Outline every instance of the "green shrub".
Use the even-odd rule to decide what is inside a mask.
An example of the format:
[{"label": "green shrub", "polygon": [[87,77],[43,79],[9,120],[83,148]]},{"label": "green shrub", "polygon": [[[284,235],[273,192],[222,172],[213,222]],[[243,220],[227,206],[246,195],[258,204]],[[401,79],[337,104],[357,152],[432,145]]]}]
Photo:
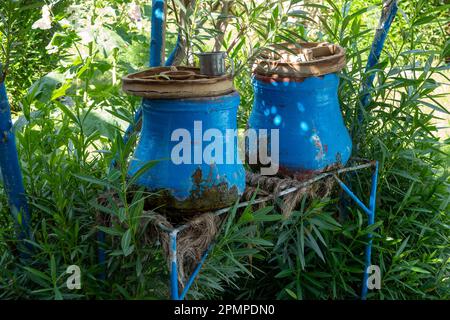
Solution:
[{"label": "green shrub", "polygon": [[[189,294],[189,298],[296,299],[356,299],[360,293],[364,249],[368,232],[374,231],[373,263],[380,266],[382,273],[382,290],[369,292],[369,299],[450,299],[449,147],[448,141],[438,137],[437,117],[448,116],[445,94],[436,93],[439,86],[448,86],[448,67],[443,63],[449,49],[445,33],[449,4],[419,0],[402,1],[379,64],[371,72],[377,72],[372,102],[365,111],[361,127],[355,120],[360,109],[361,83],[368,75],[364,70],[381,4],[374,1],[234,1],[223,38],[212,27],[224,19],[214,1],[205,0],[183,10],[187,23],[182,30],[192,50],[211,49],[216,38],[223,39],[217,44],[228,50],[237,66],[236,86],[243,97],[238,121],[243,128],[250,114],[253,96],[250,79],[252,57],[263,47],[273,42],[326,41],[341,43],[347,50],[348,66],[341,76],[339,95],[346,124],[355,132],[365,132],[355,137],[359,156],[380,161],[380,173],[376,225],[369,230],[364,212],[351,205],[348,220],[338,221],[338,190],[328,199],[304,200],[288,220],[280,220],[277,208],[267,207],[254,212],[249,207],[240,215],[232,211],[202,272]],[[142,229],[138,227],[147,193],[139,189],[131,202],[124,201],[130,186],[126,179],[126,160],[132,152],[136,136],[124,145],[121,136],[139,103],[138,99],[124,95],[120,90],[120,76],[145,67],[148,57],[149,6],[145,7],[143,28],[125,14],[131,1],[122,0],[59,1],[55,5],[51,32],[30,29],[39,14],[20,5],[26,3],[34,7],[38,1],[7,1],[0,3],[3,58],[9,57],[11,71],[6,81],[13,107],[20,112],[15,126],[26,188],[33,213],[34,253],[32,261],[21,261],[14,253],[15,239],[5,195],[0,192],[0,298],[81,299],[135,298],[154,299],[168,297],[168,271],[159,245],[149,246],[142,242]],[[97,214],[99,210],[119,222],[104,230],[107,236],[106,280],[101,280],[102,269],[97,260]],[[66,267],[75,264],[82,269],[82,290],[72,291],[66,288]],[[351,185],[364,200],[368,196],[370,172],[351,175]],[[95,201],[106,190],[116,191],[125,206],[99,207]],[[169,49],[173,47],[175,27],[181,17],[169,14]],[[93,42],[86,42],[83,25],[97,20]],[[119,169],[110,169],[109,164],[118,152]],[[69,20],[70,5],[81,5],[75,9],[76,20]],[[20,36],[23,47],[11,38],[11,31]],[[185,61],[194,62],[189,53]]]}]

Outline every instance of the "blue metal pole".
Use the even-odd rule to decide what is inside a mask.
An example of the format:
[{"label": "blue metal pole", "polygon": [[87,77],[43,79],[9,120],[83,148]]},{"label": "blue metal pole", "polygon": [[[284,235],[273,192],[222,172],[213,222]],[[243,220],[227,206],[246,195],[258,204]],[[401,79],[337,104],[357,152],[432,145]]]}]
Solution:
[{"label": "blue metal pole", "polygon": [[[374,172],[372,176],[371,189],[369,204],[369,209],[364,204],[337,176],[334,176],[338,183],[341,187],[355,202],[368,216],[368,226],[374,225],[375,221],[376,200],[379,166],[378,161],[376,161],[375,166]],[[369,232],[368,237],[368,242],[365,249],[365,261],[362,287],[361,298],[363,300],[367,299],[368,287],[368,269],[371,265],[372,241],[373,236],[371,232]]]},{"label": "blue metal pole", "polygon": [[164,49],[164,40],[165,26],[165,0],[152,0],[152,7],[151,30],[150,57],[150,67],[155,67],[163,65]]},{"label": "blue metal pole", "polygon": [[178,277],[177,254],[177,238],[178,230],[173,230],[170,234],[170,248],[171,270],[170,274],[171,284],[171,296],[172,300],[180,300],[179,294]]},{"label": "blue metal pole", "polygon": [[174,48],[167,59],[165,63],[165,66],[171,66],[174,62],[174,60],[176,56],[178,50],[180,49],[181,45],[181,33],[179,33],[176,43]]},{"label": "blue metal pole", "polygon": [[371,213],[370,209],[368,209],[360,199],[348,188],[346,184],[343,183],[340,179],[335,176],[335,178],[341,187],[354,201],[366,214],[370,215]]},{"label": "blue metal pole", "polygon": [[[380,19],[378,27],[374,38],[365,71],[366,73],[370,71],[379,61],[388,33],[398,10],[397,0],[384,0],[383,5],[382,15]],[[362,87],[363,91],[363,95],[360,100],[362,108],[367,108],[370,103],[371,97],[370,91],[373,87],[375,77],[375,73],[371,73],[366,79],[363,83]],[[363,113],[359,110],[358,118],[358,122],[361,123],[363,119]]]},{"label": "blue metal pole", "polygon": [[[372,178],[370,201],[369,207],[370,213],[368,216],[368,225],[370,226],[375,223],[376,199],[378,179],[379,164],[377,160],[374,172]],[[368,268],[370,267],[371,263],[372,244],[372,240],[373,236],[371,232],[368,235],[368,242],[366,247],[365,258],[365,267],[363,281],[361,297],[362,300],[366,300],[368,291]]]},{"label": "blue metal pole", "polygon": [[[379,61],[386,39],[393,21],[398,11],[398,0],[383,0],[383,5],[382,14],[380,18],[379,23],[372,45],[365,70],[366,73],[370,71]],[[373,89],[375,73],[371,73],[364,81],[362,84],[362,95],[360,99],[360,108],[357,109],[357,125],[354,124],[352,131],[352,136],[356,143],[354,143],[353,154],[358,154],[360,143],[361,125],[364,119],[363,114],[363,110],[369,106],[371,99],[371,89]],[[341,211],[340,215],[341,219],[346,219],[348,214],[346,208],[348,203],[348,199],[345,195],[341,195],[340,199],[341,203]],[[343,177],[345,182],[349,183],[350,172]]]},{"label": "blue metal pole", "polygon": [[187,283],[180,297],[181,300],[185,300],[184,299],[188,291],[192,285],[200,271],[212,247],[212,245],[210,245],[208,249],[205,252],[201,260],[192,274]]},{"label": "blue metal pole", "polygon": [[[30,222],[30,215],[24,188],[15,139],[11,117],[11,113],[6,90],[5,83],[1,81],[0,86],[0,167],[4,186],[9,202],[11,213],[13,216],[17,227],[19,240],[31,239],[31,233],[29,228]],[[0,71],[1,73],[1,64]]]}]

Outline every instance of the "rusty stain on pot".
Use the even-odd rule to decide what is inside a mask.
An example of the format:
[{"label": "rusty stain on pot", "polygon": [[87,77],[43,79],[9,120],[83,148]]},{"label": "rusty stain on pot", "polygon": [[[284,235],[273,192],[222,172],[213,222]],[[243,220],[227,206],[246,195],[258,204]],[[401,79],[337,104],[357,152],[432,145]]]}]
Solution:
[{"label": "rusty stain on pot", "polygon": [[[233,205],[245,189],[245,171],[242,163],[219,163],[211,165],[207,160],[196,158],[196,154],[203,156],[206,145],[199,134],[213,128],[221,132],[224,137],[227,129],[236,130],[237,108],[241,99],[236,91],[224,96],[171,99],[144,99],[142,107],[143,113],[143,121],[140,138],[133,157],[128,167],[128,176],[132,177],[145,163],[154,159],[168,159],[168,161],[160,161],[151,169],[144,173],[136,180],[136,184],[154,193],[146,204],[147,209],[156,209],[181,215],[212,211]],[[183,127],[188,132],[190,148],[183,150],[183,154],[191,154],[191,158],[187,161],[178,161],[181,155],[173,155],[172,151],[178,146],[181,141],[174,141],[171,133]],[[229,141],[222,140],[222,149],[225,153],[224,159],[227,155],[226,142],[234,145],[233,150],[237,150],[237,138]]]},{"label": "rusty stain on pot", "polygon": [[225,176],[219,176],[213,177],[213,164],[209,173],[205,176],[201,169],[197,168],[193,173],[191,177],[193,184],[188,197],[184,199],[180,199],[174,196],[172,190],[168,189],[152,190],[159,193],[156,197],[152,197],[147,203],[151,206],[158,206],[164,211],[176,210],[185,214],[194,214],[218,209],[232,205],[239,197],[238,187],[234,186],[230,187]]}]

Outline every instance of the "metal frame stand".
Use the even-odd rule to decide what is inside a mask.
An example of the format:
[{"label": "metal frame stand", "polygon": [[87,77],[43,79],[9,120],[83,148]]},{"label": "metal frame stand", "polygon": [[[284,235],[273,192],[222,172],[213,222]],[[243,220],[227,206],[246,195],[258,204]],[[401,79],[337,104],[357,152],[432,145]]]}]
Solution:
[{"label": "metal frame stand", "polygon": [[[371,161],[365,164],[354,166],[324,173],[304,182],[301,186],[288,189],[279,193],[279,196],[284,196],[296,191],[300,188],[307,186],[327,177],[333,176],[341,187],[368,216],[368,226],[375,224],[376,198],[378,179],[378,175],[379,165],[377,161]],[[158,223],[158,227],[169,234],[170,240],[170,276],[171,300],[183,300],[194,282],[204,264],[213,244],[206,250],[191,276],[189,278],[180,295],[178,276],[177,249],[177,238],[178,234],[189,227],[189,223],[174,228],[170,228]],[[338,178],[338,174],[351,172],[371,167],[375,168],[372,175],[370,199],[368,207],[361,201],[349,187]],[[368,240],[365,251],[365,266],[361,294],[361,299],[364,300],[367,298],[368,288],[368,269],[371,265],[372,243],[373,234],[369,231]],[[250,204],[255,204],[274,199],[274,196],[270,195],[250,201],[239,203],[237,207],[240,208],[245,207]],[[219,215],[229,212],[231,207],[216,211],[214,214]]]},{"label": "metal frame stand", "polygon": [[[382,15],[374,39],[366,68],[366,72],[370,70],[379,60],[389,30],[398,10],[397,0],[383,0]],[[184,299],[205,261],[212,246],[205,252],[201,260],[191,276],[181,294],[179,292],[178,278],[177,253],[177,235],[188,225],[184,225],[174,229],[169,229],[160,225],[162,229],[170,234],[171,243],[170,247],[171,259],[171,298],[174,300],[180,300]],[[158,66],[163,64],[164,32],[161,31],[166,28],[164,24],[165,16],[165,0],[152,0],[152,26],[150,58],[150,66]],[[368,216],[368,225],[374,224],[375,218],[375,209],[378,174],[378,162],[374,162],[375,169],[372,178],[372,185],[369,204],[368,208],[350,189],[347,185],[338,178],[336,174],[334,176],[340,186]],[[365,255],[365,267],[362,286],[361,299],[365,300],[368,292],[368,269],[371,264],[372,242],[372,234],[369,232]],[[360,101],[363,108],[367,107],[370,101],[371,94],[369,90],[373,88],[373,82],[376,74],[372,74],[362,83],[363,93]],[[135,114],[135,122],[129,126],[124,136],[125,143],[131,134],[135,131],[136,124],[141,120],[142,114],[142,108],[139,108]],[[179,34],[176,45],[165,64],[167,67],[173,63],[175,54],[180,47],[181,43],[181,34]],[[105,255],[103,249],[99,248],[100,261],[104,264]],[[279,194],[282,196],[295,191],[295,187],[294,190],[286,190]],[[343,170],[337,173],[348,172],[363,169],[363,167],[352,170]],[[358,114],[358,120],[362,123],[362,114],[360,110]],[[224,209],[215,213],[222,214],[228,211],[228,209]],[[314,182],[323,178],[321,174],[318,177],[314,178]],[[100,243],[104,243],[103,236],[98,237],[102,239]],[[258,199],[262,202],[268,199]],[[239,205],[246,206],[246,202]],[[341,201],[346,201],[342,196]]]},{"label": "metal frame stand", "polygon": [[[369,203],[369,208],[349,189],[347,185],[342,182],[337,176],[334,176],[340,186],[354,201],[368,216],[368,226],[375,224],[376,202],[376,197],[378,181],[378,176],[379,164],[377,160],[375,167],[372,177],[370,198]],[[368,269],[371,264],[372,242],[373,235],[369,231],[368,238],[368,242],[366,246],[365,255],[365,265],[362,288],[361,295],[361,300],[366,300],[368,291]]]},{"label": "metal frame stand", "polygon": [[177,251],[177,237],[178,233],[184,229],[182,225],[182,227],[170,230],[171,229],[166,229],[165,231],[169,232],[170,240],[170,271],[171,293],[171,300],[183,300],[190,288],[194,282],[201,269],[212,247],[212,243],[203,255],[200,261],[189,278],[183,290],[180,295],[178,279],[178,274]]}]

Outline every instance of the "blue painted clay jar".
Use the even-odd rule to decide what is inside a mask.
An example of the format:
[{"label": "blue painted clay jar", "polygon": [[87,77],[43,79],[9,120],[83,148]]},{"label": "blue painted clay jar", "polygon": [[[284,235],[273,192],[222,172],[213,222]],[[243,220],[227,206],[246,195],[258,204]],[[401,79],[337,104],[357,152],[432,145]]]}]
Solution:
[{"label": "blue painted clay jar", "polygon": [[[215,210],[233,205],[243,193],[245,188],[245,170],[237,154],[237,137],[227,134],[227,129],[236,130],[237,124],[237,111],[240,101],[239,94],[235,91],[229,94],[213,97],[170,99],[143,99],[143,121],[140,138],[134,156],[130,162],[128,173],[131,177],[150,160],[162,160],[137,179],[137,184],[143,186],[152,191],[157,191],[160,196],[152,198],[155,205],[161,204],[165,208],[179,212],[194,213]],[[186,141],[188,147],[181,150],[179,145],[182,140]],[[204,136],[211,128],[215,138]],[[216,158],[204,159],[205,152]],[[216,142],[216,149],[211,151],[211,142]]]},{"label": "blue painted clay jar", "polygon": [[[343,120],[338,99],[338,92],[339,78],[337,72],[325,73],[329,71],[337,71],[345,65],[345,56],[334,60],[336,64],[331,69],[320,65],[322,58],[315,59],[319,68],[314,69],[314,60],[308,64],[297,63],[291,70],[280,68],[279,63],[271,72],[265,71],[259,65],[256,69],[252,80],[254,91],[254,100],[253,109],[249,121],[249,127],[255,129],[269,129],[267,139],[271,140],[270,129],[279,129],[279,174],[294,176],[298,178],[312,175],[334,166],[345,165],[349,159],[352,149],[352,141]],[[249,154],[257,150],[248,150]],[[327,50],[320,48],[322,53]],[[329,56],[333,58],[331,51]]]}]

